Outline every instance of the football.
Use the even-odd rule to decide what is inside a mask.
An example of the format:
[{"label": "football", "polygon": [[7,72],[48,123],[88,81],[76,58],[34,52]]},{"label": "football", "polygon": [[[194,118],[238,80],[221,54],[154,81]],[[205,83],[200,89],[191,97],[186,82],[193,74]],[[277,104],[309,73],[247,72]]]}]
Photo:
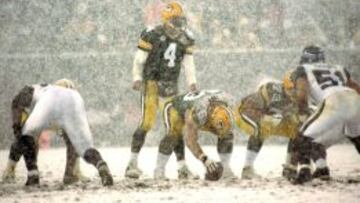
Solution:
[{"label": "football", "polygon": [[222,162],[217,162],[217,170],[213,172],[211,172],[207,171],[205,175],[205,180],[214,181],[215,181],[219,180],[222,176],[224,169],[224,168],[221,163]]}]

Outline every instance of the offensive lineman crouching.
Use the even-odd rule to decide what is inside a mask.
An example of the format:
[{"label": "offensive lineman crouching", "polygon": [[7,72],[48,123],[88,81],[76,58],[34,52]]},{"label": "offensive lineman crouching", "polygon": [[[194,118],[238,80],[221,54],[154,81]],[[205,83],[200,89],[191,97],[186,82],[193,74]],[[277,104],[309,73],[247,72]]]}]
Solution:
[{"label": "offensive lineman crouching", "polygon": [[[39,173],[37,165],[37,149],[36,142],[37,138],[42,131],[46,129],[59,129],[63,130],[72,146],[75,150],[77,154],[84,158],[85,161],[95,166],[98,170],[103,185],[112,185],[113,181],[112,176],[105,161],[102,158],[100,154],[93,146],[93,142],[92,137],[88,123],[84,103],[80,95],[76,90],[53,85],[37,85],[27,86],[24,94],[19,93],[17,102],[13,102],[13,108],[14,130],[18,134],[15,143],[11,146],[17,146],[11,152],[10,157],[14,156],[19,157],[23,154],[28,174],[26,185],[39,185]],[[21,127],[21,119],[24,107],[28,108],[29,117]]]},{"label": "offensive lineman crouching", "polygon": [[[177,96],[165,104],[163,114],[167,132],[166,136],[161,141],[157,161],[157,165],[153,176],[157,179],[165,179],[165,167],[172,152],[178,141],[183,139],[182,134],[183,129],[185,129],[185,141],[190,150],[205,166],[208,174],[211,173],[221,173],[220,170],[224,167],[223,178],[231,178],[235,177],[230,168],[229,163],[233,147],[232,123],[233,119],[224,95],[221,91],[213,90],[205,90],[201,91],[191,92],[184,95]],[[218,138],[217,150],[221,159],[221,163],[216,162],[207,157],[197,141],[199,131],[205,131],[210,132],[217,136]],[[216,179],[220,178],[221,174],[216,178]]]},{"label": "offensive lineman crouching", "polygon": [[292,148],[292,141],[295,137],[303,119],[304,121],[309,114],[309,110],[307,109],[303,112],[299,112],[295,103],[291,101],[290,96],[286,93],[286,89],[283,85],[287,83],[285,79],[283,83],[279,81],[274,80],[263,83],[259,86],[256,92],[249,95],[242,99],[241,103],[236,110],[236,122],[239,128],[250,135],[247,147],[246,156],[241,178],[248,179],[259,176],[254,171],[253,165],[258,154],[263,144],[264,140],[271,136],[276,135],[287,137],[290,139],[288,146],[288,151],[286,161],[284,165],[283,176],[287,176],[289,172],[293,171],[295,167],[290,161]]}]

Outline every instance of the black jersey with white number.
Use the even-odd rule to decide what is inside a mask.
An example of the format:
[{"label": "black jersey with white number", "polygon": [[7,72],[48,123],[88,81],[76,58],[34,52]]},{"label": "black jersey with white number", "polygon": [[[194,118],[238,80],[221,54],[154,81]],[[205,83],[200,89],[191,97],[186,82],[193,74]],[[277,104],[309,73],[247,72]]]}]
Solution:
[{"label": "black jersey with white number", "polygon": [[161,25],[154,28],[149,28],[143,31],[138,44],[138,48],[150,53],[145,63],[143,71],[143,76],[145,80],[168,81],[177,81],[180,71],[181,67],[181,63],[183,59],[185,54],[192,54],[194,42],[192,35],[189,30],[183,33],[177,38],[173,39],[167,36],[164,29],[164,26]]}]

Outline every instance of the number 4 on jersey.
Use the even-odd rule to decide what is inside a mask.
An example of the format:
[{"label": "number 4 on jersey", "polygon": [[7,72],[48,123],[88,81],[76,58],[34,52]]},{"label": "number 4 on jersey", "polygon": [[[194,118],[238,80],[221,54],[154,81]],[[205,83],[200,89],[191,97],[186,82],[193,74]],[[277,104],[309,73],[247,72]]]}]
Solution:
[{"label": "number 4 on jersey", "polygon": [[164,54],[164,59],[168,60],[168,67],[173,67],[175,66],[176,52],[177,44],[175,43],[170,43],[170,44],[166,50]]}]

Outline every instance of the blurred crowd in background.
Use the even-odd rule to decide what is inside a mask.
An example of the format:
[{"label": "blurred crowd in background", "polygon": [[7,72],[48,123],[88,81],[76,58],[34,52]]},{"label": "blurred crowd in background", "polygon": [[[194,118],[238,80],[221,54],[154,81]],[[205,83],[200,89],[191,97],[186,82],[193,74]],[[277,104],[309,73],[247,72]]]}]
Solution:
[{"label": "blurred crowd in background", "polygon": [[[95,142],[106,145],[120,143],[127,145],[140,117],[140,97],[137,92],[130,91],[132,60],[140,33],[147,26],[155,26],[159,21],[159,13],[166,0],[99,0],[49,0],[15,1],[0,1],[0,139],[4,140],[0,147],[7,147],[12,139],[10,119],[10,105],[12,99],[20,88],[26,84],[54,81],[65,77],[75,81],[86,102],[90,122],[93,128]],[[238,100],[252,90],[261,75],[280,78],[287,69],[296,66],[302,48],[309,44],[315,44],[323,47],[327,53],[328,61],[340,63],[348,67],[356,78],[360,80],[360,4],[358,0],[229,0],[225,1],[213,0],[198,1],[194,0],[182,0],[188,22],[189,28],[193,31],[196,41],[197,50],[194,54],[200,88],[218,88],[230,92]],[[162,135],[159,126],[155,131],[154,144]],[[233,81],[226,85],[221,81]],[[219,69],[225,74],[218,75]]]}]

